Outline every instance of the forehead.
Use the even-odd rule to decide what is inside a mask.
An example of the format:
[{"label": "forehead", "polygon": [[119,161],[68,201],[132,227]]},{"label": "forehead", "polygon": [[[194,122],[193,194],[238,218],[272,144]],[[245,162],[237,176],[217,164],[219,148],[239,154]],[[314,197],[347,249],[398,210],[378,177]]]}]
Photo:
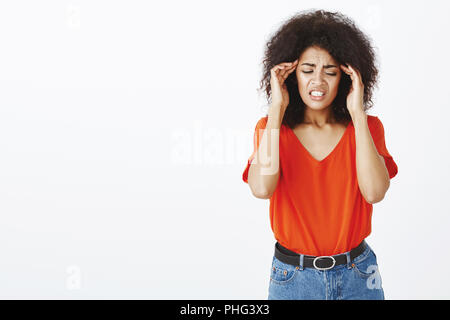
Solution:
[{"label": "forehead", "polygon": [[302,53],[300,57],[300,61],[304,61],[315,62],[332,63],[336,63],[335,59],[329,54],[329,52],[324,49],[317,47],[309,47]]}]

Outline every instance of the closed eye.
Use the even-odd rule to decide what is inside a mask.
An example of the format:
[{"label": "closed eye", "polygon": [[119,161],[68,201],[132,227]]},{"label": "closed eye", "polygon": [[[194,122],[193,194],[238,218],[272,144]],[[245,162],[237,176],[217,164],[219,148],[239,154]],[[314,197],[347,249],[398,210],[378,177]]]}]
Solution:
[{"label": "closed eye", "polygon": [[[336,73],[327,73],[325,74],[335,76],[338,74]],[[311,73],[314,71],[301,71],[304,73]]]}]

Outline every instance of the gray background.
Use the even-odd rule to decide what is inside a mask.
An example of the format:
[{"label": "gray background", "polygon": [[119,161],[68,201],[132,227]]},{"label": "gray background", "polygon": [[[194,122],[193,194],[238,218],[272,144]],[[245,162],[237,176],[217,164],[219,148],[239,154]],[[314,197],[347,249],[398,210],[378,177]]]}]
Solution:
[{"label": "gray background", "polygon": [[449,84],[448,43],[443,37],[450,27],[447,1],[338,1],[314,1],[314,7],[302,7],[300,1],[188,1],[52,1],[1,1],[0,6],[0,213],[0,298],[118,299],[266,299],[274,241],[269,220],[269,201],[254,198],[241,176],[253,148],[253,130],[258,119],[265,115],[266,101],[256,90],[261,76],[261,60],[266,39],[279,25],[297,11],[310,8],[337,10],[350,16],[372,38],[380,61],[380,82],[370,114],[377,115],[384,124],[387,147],[400,169],[383,201],[374,205],[372,234],[367,240],[376,253],[387,299],[449,298],[449,205]]}]

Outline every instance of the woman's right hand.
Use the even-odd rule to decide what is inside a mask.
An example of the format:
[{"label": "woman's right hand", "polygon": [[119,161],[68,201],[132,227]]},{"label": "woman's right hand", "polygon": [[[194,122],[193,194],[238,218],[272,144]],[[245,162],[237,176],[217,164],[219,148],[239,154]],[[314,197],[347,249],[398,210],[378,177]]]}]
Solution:
[{"label": "woman's right hand", "polygon": [[289,96],[285,82],[286,78],[294,71],[296,70],[298,63],[298,59],[292,62],[286,62],[276,65],[272,68],[270,72],[271,76],[270,80],[271,90],[272,106],[280,107],[283,115],[289,103]]}]

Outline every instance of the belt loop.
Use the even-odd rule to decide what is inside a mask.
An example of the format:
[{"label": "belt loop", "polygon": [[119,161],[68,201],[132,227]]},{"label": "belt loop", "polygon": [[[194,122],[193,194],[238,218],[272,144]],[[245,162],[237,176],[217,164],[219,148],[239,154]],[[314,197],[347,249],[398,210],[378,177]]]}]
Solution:
[{"label": "belt loop", "polygon": [[350,269],[352,268],[352,263],[350,253],[350,251],[349,251],[344,254],[346,254],[347,262],[347,268]]},{"label": "belt loop", "polygon": [[299,265],[300,263],[299,269],[303,271],[304,269],[304,255],[302,254],[300,254],[300,261]]}]

